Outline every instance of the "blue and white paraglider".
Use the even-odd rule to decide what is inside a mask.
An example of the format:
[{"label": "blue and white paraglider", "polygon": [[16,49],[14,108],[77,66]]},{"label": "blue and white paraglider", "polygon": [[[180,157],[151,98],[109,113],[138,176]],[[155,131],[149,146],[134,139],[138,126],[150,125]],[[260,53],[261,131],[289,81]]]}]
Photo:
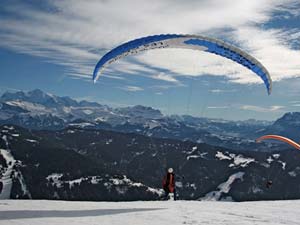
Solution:
[{"label": "blue and white paraglider", "polygon": [[113,49],[109,52],[103,56],[97,64],[94,70],[93,77],[94,83],[98,79],[100,75],[103,71],[105,67],[119,59],[129,55],[136,54],[143,51],[152,49],[165,48],[179,48],[197,50],[204,51],[218,55],[232,60],[246,67],[252,71],[260,77],[263,81],[267,89],[268,94],[271,94],[272,86],[272,81],[268,71],[266,69],[260,62],[250,55],[240,49],[236,47],[219,40],[207,37],[196,35],[165,34],[160,35],[156,35],[152,36],[144,37],[130,41],[119,46]]}]

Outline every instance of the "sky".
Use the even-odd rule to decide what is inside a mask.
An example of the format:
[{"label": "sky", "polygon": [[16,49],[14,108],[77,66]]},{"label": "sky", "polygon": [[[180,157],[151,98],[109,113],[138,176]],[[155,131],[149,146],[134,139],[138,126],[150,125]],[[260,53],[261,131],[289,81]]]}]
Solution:
[{"label": "sky", "polygon": [[[69,96],[78,100],[95,101],[115,107],[131,106],[139,104],[159,109],[165,114],[187,114],[195,116],[236,120],[256,119],[263,120],[275,120],[287,112],[300,111],[300,0],[188,0],[184,1],[174,0],[126,0],[122,1],[112,0],[44,0],[0,0],[0,94],[9,91],[40,89],[61,96]],[[103,73],[96,84],[93,83],[92,76],[95,65],[103,55],[116,46],[133,39],[150,35],[170,33],[202,35],[219,39],[243,49],[262,63],[268,70],[273,81],[273,93],[268,97],[265,87],[259,77],[244,67],[230,60],[205,52],[177,49],[166,49],[152,50],[133,56],[126,57],[110,65]]]}]

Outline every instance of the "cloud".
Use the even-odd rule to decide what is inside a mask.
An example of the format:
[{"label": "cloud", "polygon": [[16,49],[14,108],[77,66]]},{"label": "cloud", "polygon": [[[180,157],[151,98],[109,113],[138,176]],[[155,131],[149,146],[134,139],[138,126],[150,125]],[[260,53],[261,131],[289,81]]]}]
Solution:
[{"label": "cloud", "polygon": [[[300,51],[291,48],[288,44],[291,33],[289,34],[282,30],[278,29],[262,30],[256,27],[244,27],[240,28],[234,32],[234,36],[236,40],[244,43],[245,48],[249,49],[256,58],[261,59],[261,61],[269,71],[274,82],[284,79],[300,77],[300,69],[299,65]],[[238,78],[236,79],[242,83],[247,83],[249,79]],[[250,35],[252,37],[249,39]]]},{"label": "cloud", "polygon": [[282,109],[286,107],[278,105],[274,105],[269,107],[264,107],[252,105],[244,105],[239,107],[241,108],[239,109],[245,110],[259,112],[267,113],[270,112],[278,112],[282,110]]},{"label": "cloud", "polygon": [[292,100],[294,101],[290,101],[287,103],[294,104],[300,104],[300,101],[296,100]]},{"label": "cloud", "polygon": [[236,90],[229,90],[215,89],[211,89],[210,92],[213,93],[229,93],[236,92]]},{"label": "cloud", "polygon": [[[180,33],[201,34],[223,38],[249,52],[265,65],[275,81],[293,77],[300,77],[300,69],[299,64],[300,52],[293,49],[290,44],[299,39],[300,29],[287,30],[284,28],[268,29],[261,25],[273,19],[275,12],[286,12],[289,18],[299,15],[299,0],[213,0],[191,1],[155,0],[151,1],[131,0],[122,1],[112,0],[108,1],[84,0],[54,0],[47,2],[47,7],[35,7],[22,1],[17,4],[7,4],[2,6],[6,16],[1,16],[0,39],[0,46],[18,52],[40,57],[52,63],[64,66],[66,70],[66,74],[84,79],[90,79],[95,65],[102,55],[119,44],[138,37],[162,33]],[[176,77],[180,75],[191,76],[200,76],[206,74],[227,76],[231,81],[241,83],[253,83],[262,82],[256,75],[242,66],[227,59],[211,54],[186,50],[166,49],[149,51],[136,57],[129,57],[113,64],[104,71],[108,78],[126,73],[131,74],[140,74],[144,72],[154,79],[177,83]]]},{"label": "cloud", "polygon": [[208,106],[207,109],[227,109],[230,107],[226,106]]},{"label": "cloud", "polygon": [[152,76],[150,76],[154,79],[170,82],[175,83],[179,83],[179,81],[170,75],[166,74],[162,72],[160,73]]},{"label": "cloud", "polygon": [[8,91],[9,93],[10,91],[13,92],[22,91],[19,89],[17,89],[4,86],[0,86],[0,93],[3,93]]},{"label": "cloud", "polygon": [[144,89],[140,87],[134,86],[124,86],[126,87],[122,87],[118,88],[120,89],[131,92],[143,91]]},{"label": "cloud", "polygon": [[160,85],[154,85],[148,88],[153,89],[160,92],[161,91],[166,90],[171,88],[184,87],[188,87],[187,85],[180,83],[177,84],[163,85],[158,84]]}]

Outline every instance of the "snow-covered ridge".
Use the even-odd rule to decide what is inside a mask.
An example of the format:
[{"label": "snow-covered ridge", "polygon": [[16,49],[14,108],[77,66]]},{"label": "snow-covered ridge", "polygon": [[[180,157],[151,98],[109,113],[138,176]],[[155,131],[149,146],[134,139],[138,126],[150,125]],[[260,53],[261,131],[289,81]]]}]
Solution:
[{"label": "snow-covered ridge", "polygon": [[[10,110],[0,109],[0,121],[3,120],[13,123],[13,121],[18,121],[21,125],[29,128],[40,129],[48,128],[59,129],[68,126],[68,124],[78,119],[84,120],[88,123],[107,123],[113,127],[128,124],[133,126],[138,125],[140,129],[148,130],[148,136],[153,135],[152,129],[160,129],[170,133],[176,127],[180,130],[181,126],[192,129],[196,132],[200,129],[208,131],[209,133],[216,134],[216,137],[223,141],[235,141],[227,138],[230,136],[238,137],[243,126],[249,129],[249,126],[258,126],[259,122],[247,121],[244,123],[241,121],[236,122],[219,119],[214,119],[200,118],[188,116],[165,116],[159,110],[149,107],[139,105],[130,107],[114,108],[94,102],[82,101],[79,102],[68,97],[61,97],[50,94],[37,89],[29,92],[4,93],[0,99],[0,103],[7,104],[26,111],[8,109]],[[57,124],[53,124],[49,121],[54,119],[62,121],[56,121]],[[244,143],[239,138],[235,144]],[[235,131],[231,131],[231,126],[235,127]],[[260,129],[266,127],[264,122]],[[128,131],[133,133],[133,130]],[[37,126],[37,120],[39,123]],[[250,140],[244,140],[247,142]]]},{"label": "snow-covered ridge", "polygon": [[10,101],[4,102],[7,104],[12,106],[16,106],[28,111],[31,111],[29,112],[39,114],[43,113],[44,114],[51,113],[52,111],[46,107],[40,104],[28,102],[26,101],[15,100],[17,101]]},{"label": "snow-covered ridge", "polygon": [[[117,186],[118,186],[117,191],[121,194],[125,194],[128,188],[128,186],[139,187],[146,187],[147,189],[147,191],[157,194],[160,196],[163,195],[164,191],[161,189],[157,189],[146,186],[143,184],[139,182],[134,182],[126,177],[127,176],[123,176],[120,180],[120,178],[110,178],[108,183],[107,181],[105,184],[108,188],[111,188],[112,185]],[[123,189],[122,187],[123,185]]]},{"label": "snow-covered ridge", "polygon": [[151,192],[160,196],[164,193],[162,189],[158,189],[149,187],[139,182],[134,182],[125,176],[125,175],[121,178],[111,177],[107,179],[102,178],[104,177],[98,176],[93,176],[83,177],[72,180],[63,180],[63,174],[55,173],[54,173],[47,176],[46,179],[48,181],[48,185],[51,185],[56,187],[57,188],[62,188],[66,186],[70,189],[72,189],[75,185],[79,185],[83,182],[88,182],[92,184],[98,184],[102,182],[104,182],[104,186],[109,190],[113,188],[117,190],[118,193],[122,195],[126,194],[126,193],[130,187],[144,187],[149,192]]},{"label": "snow-covered ridge", "polygon": [[63,180],[63,177],[64,175],[60,173],[54,173],[47,176],[46,179],[47,180],[49,185],[55,186],[57,188],[62,188],[68,185],[69,189],[73,188],[76,184],[80,185],[83,181],[87,181],[93,184],[98,184],[101,180],[102,182],[102,178],[98,176],[93,176],[83,177],[72,180]]}]

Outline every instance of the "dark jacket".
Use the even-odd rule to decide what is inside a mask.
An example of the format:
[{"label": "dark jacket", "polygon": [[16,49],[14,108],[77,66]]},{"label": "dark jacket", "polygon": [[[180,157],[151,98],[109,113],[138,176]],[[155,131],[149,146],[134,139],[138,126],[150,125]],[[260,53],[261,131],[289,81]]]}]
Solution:
[{"label": "dark jacket", "polygon": [[175,174],[173,173],[168,173],[166,174],[168,175],[164,176],[163,181],[163,188],[166,192],[170,193],[174,193],[175,187]]}]

